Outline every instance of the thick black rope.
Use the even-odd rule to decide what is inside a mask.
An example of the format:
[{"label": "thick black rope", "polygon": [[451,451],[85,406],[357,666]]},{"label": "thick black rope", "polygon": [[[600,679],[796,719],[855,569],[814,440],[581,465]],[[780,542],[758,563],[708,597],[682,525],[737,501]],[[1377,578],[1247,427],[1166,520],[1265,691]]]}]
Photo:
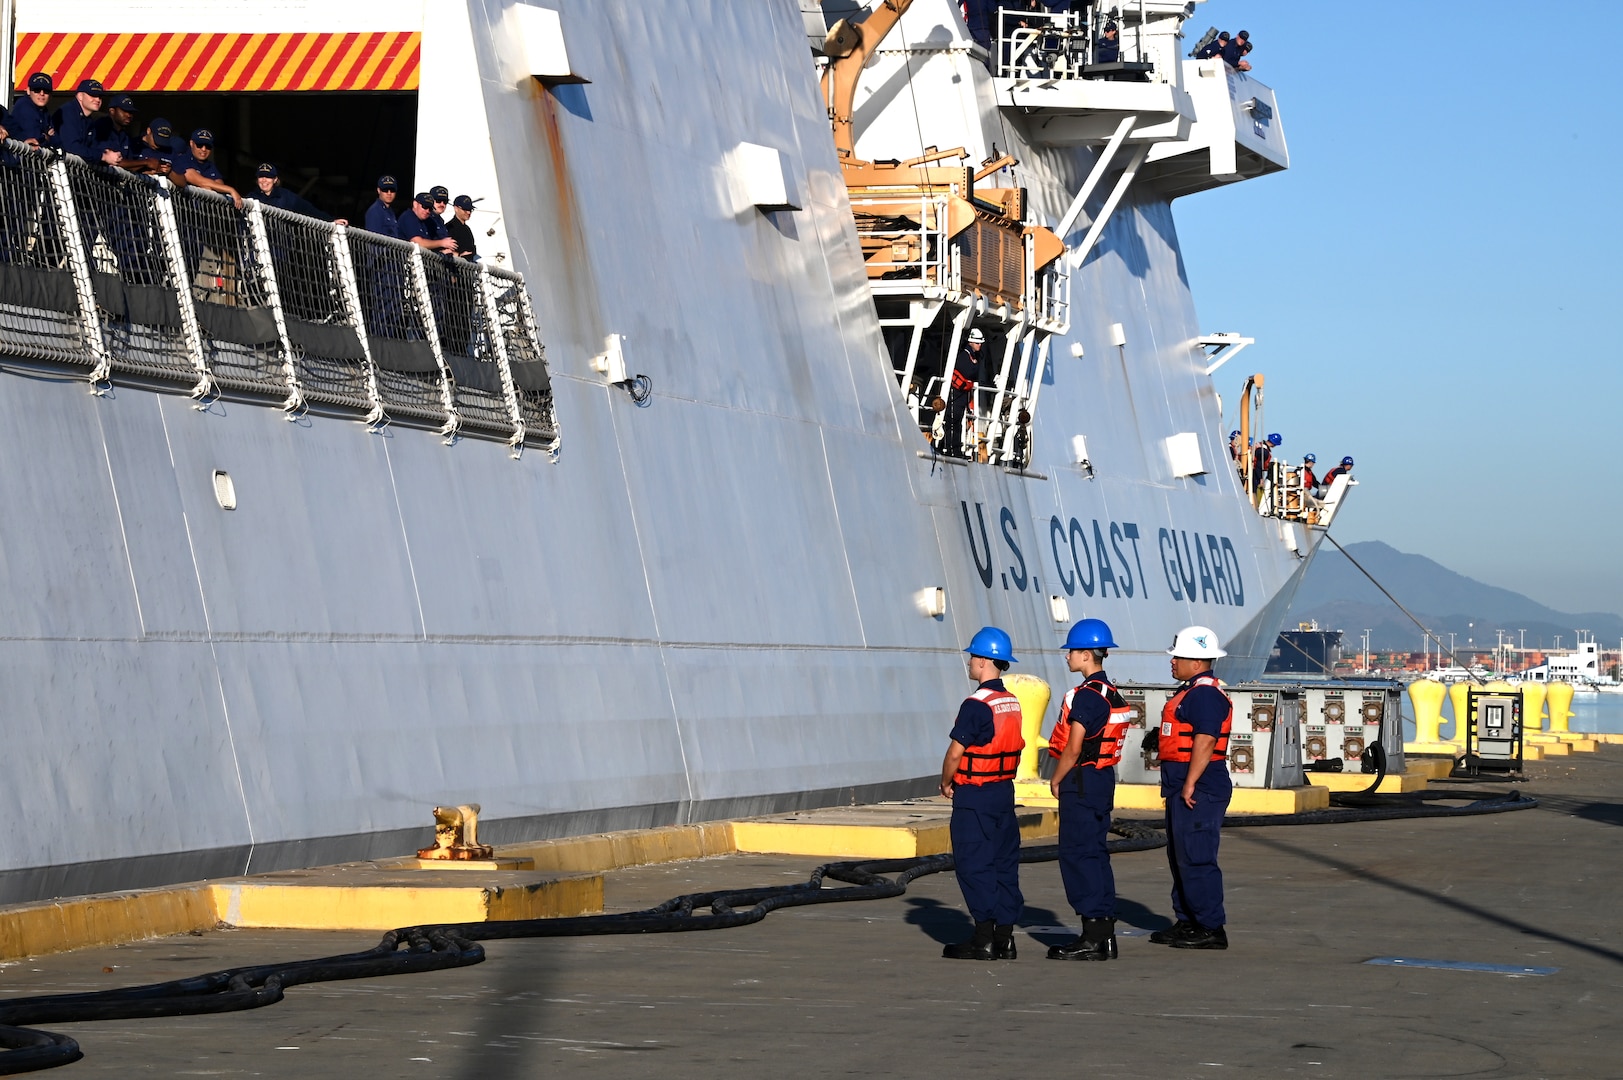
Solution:
[{"label": "thick black rope", "polygon": [[[309,983],[368,978],[469,966],[486,959],[480,941],[715,930],[754,924],[779,908],[897,897],[917,878],[955,868],[952,855],[946,854],[913,858],[832,862],[819,866],[805,883],[685,894],[641,912],[580,917],[416,926],[390,930],[372,949],[317,959],[241,967],[165,982],[98,992],[42,996],[0,1002],[0,1076],[64,1066],[84,1056],[75,1039],[30,1028],[34,1025],[222,1013],[265,1007],[281,1001],[287,988]],[[1406,795],[1332,795],[1340,809],[1294,814],[1229,816],[1227,827],[1381,820],[1402,817],[1461,816],[1532,808],[1538,802],[1519,793],[1422,792]],[[1112,854],[1151,850],[1167,844],[1160,823],[1130,819],[1114,821],[1111,830],[1124,838],[1108,843]],[[1021,849],[1022,863],[1057,860],[1057,844]],[[1440,799],[1474,799],[1461,808],[1425,805]],[[825,888],[824,881],[839,881],[848,887]]]}]

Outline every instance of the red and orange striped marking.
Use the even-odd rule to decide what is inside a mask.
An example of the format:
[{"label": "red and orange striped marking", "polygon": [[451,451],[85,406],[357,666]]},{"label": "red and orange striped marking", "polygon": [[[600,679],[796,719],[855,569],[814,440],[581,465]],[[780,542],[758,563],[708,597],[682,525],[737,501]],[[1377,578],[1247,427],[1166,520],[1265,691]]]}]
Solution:
[{"label": "red and orange striped marking", "polygon": [[15,69],[19,91],[33,71],[51,73],[58,91],[70,90],[85,78],[98,78],[109,91],[207,91],[414,90],[418,88],[421,33],[408,31],[348,33],[19,33]]}]

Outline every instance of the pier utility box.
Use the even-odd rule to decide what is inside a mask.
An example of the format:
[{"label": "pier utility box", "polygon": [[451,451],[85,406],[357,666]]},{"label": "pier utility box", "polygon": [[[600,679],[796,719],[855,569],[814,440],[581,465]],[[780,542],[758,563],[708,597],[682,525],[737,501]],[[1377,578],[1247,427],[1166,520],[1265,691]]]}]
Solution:
[{"label": "pier utility box", "polygon": [[1464,754],[1453,771],[1454,776],[1480,776],[1486,773],[1498,773],[1520,776],[1523,766],[1522,696],[1519,690],[1494,690],[1471,686],[1467,692]]}]

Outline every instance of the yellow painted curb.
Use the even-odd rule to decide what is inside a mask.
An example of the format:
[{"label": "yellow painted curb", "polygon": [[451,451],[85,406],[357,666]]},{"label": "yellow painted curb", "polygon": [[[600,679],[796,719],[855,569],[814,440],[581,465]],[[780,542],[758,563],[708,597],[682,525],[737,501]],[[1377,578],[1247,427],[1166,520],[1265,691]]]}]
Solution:
[{"label": "yellow painted curb", "polygon": [[1424,757],[1446,757],[1451,761],[1463,753],[1463,745],[1453,742],[1444,741],[1440,742],[1409,742],[1404,745],[1407,766],[1414,767],[1416,762],[1407,760],[1409,755]]},{"label": "yellow painted curb", "polygon": [[733,823],[733,836],[737,851],[745,853],[765,853],[853,858],[904,858],[943,853],[951,848],[947,822],[904,826],[841,825],[779,821],[738,821]]},{"label": "yellow painted curb", "polygon": [[603,885],[601,875],[582,875],[504,886],[381,885],[377,886],[330,886],[247,880],[209,886],[220,920],[232,926],[245,928],[386,930],[410,925],[565,917],[602,911]]},{"label": "yellow painted curb", "polygon": [[209,889],[205,884],[179,888],[145,890],[52,900],[6,908],[0,912],[0,959],[8,960],[84,948],[116,944],[212,928],[219,922]]},{"label": "yellow painted curb", "polygon": [[[1307,773],[1306,778],[1310,784],[1323,787],[1333,792],[1359,792],[1367,790],[1373,778],[1370,774],[1344,773]],[[1377,793],[1408,793],[1425,789],[1429,781],[1434,777],[1430,767],[1422,771],[1411,771],[1400,774],[1389,774],[1383,778]]]},{"label": "yellow painted curb", "polygon": [[1541,757],[1549,757],[1568,756],[1573,752],[1570,744],[1557,741],[1537,744],[1536,748],[1541,752]]},{"label": "yellow painted curb", "polygon": [[[1232,814],[1296,813],[1329,808],[1329,790],[1323,787],[1309,785],[1304,787],[1269,789],[1235,787],[1228,811]],[[1115,796],[1115,810],[1138,810],[1163,811],[1164,805],[1158,785],[1117,784]]]},{"label": "yellow painted curb", "polygon": [[1443,757],[1409,756],[1417,753],[1407,748],[1416,744],[1407,744],[1405,751],[1405,764],[1407,773],[1421,775],[1433,780],[1450,776],[1455,760],[1453,756]]},{"label": "yellow painted curb", "polygon": [[500,856],[528,858],[536,870],[558,872],[595,872],[626,867],[687,860],[732,853],[740,849],[735,846],[732,822],[720,821],[572,837],[502,846]]}]

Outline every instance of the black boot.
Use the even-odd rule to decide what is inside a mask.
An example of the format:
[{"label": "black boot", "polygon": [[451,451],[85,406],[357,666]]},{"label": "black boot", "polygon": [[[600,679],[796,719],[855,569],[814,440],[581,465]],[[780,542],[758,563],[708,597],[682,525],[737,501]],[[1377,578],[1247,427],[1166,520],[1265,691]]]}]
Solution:
[{"label": "black boot", "polygon": [[1070,943],[1051,947],[1048,953],[1049,958],[1055,959],[1085,961],[1102,961],[1116,958],[1118,954],[1114,928],[1114,918],[1084,919],[1083,934]]},{"label": "black boot", "polygon": [[1227,950],[1228,944],[1224,927],[1208,928],[1195,924],[1190,932],[1170,942],[1171,947],[1182,949]]},{"label": "black boot", "polygon": [[991,919],[976,923],[974,935],[970,941],[945,946],[942,953],[943,958],[990,961],[994,959],[994,940],[995,924]]},{"label": "black boot", "polygon": [[1171,927],[1151,933],[1149,939],[1152,943],[1161,944],[1170,944],[1189,934],[1195,928],[1195,924],[1189,921],[1180,919]]},{"label": "black boot", "polygon": [[1014,925],[997,925],[994,929],[994,939],[993,948],[994,958],[1000,960],[1017,960],[1017,951],[1014,939]]}]

